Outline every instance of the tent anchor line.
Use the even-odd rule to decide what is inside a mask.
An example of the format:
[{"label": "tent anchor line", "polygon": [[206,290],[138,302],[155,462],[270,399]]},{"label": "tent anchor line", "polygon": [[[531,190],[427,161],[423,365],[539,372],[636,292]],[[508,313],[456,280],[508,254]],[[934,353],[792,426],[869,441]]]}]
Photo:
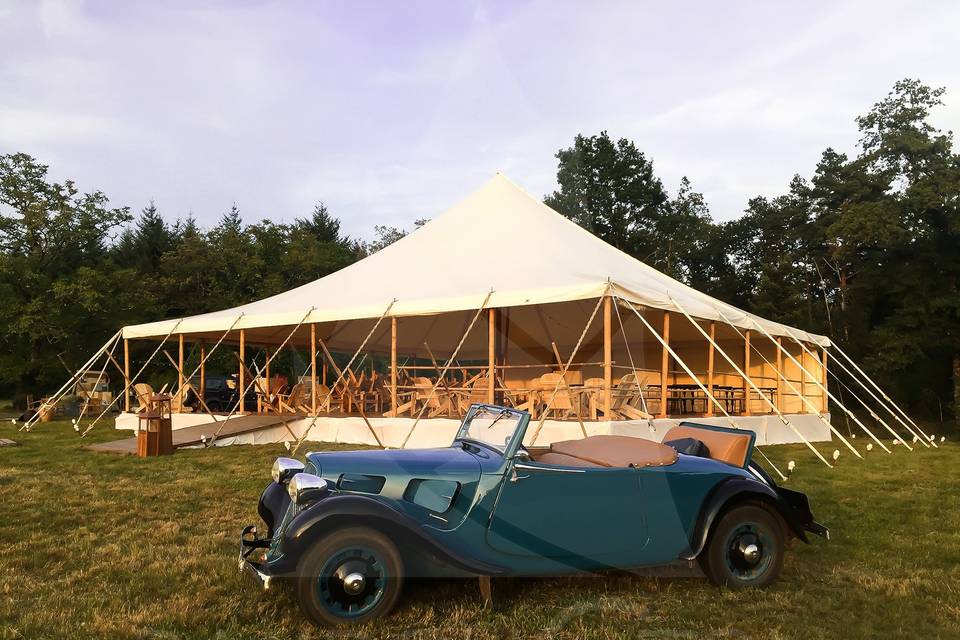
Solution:
[{"label": "tent anchor line", "polygon": [[[386,307],[351,358],[345,368],[338,373],[338,377],[328,390],[327,394],[323,401],[318,403],[319,408],[325,406],[332,396],[334,391],[349,370],[356,358],[376,331],[384,318],[389,314],[397,299],[393,299]],[[319,412],[313,416],[311,421],[296,440],[291,452],[295,454],[315,424],[319,416]],[[383,449],[383,444],[367,418],[363,416],[367,426],[376,441]],[[320,341],[323,351],[333,364],[335,368],[338,368],[329,353],[324,343]]]},{"label": "tent anchor line", "polygon": [[[927,436],[902,408],[898,405],[839,347],[834,342],[833,346],[847,361],[851,365],[875,388],[889,405],[893,407],[921,433],[929,439],[931,444],[936,448],[938,447],[931,437]],[[887,406],[880,403],[906,427],[907,425]],[[866,388],[866,385],[858,378],[858,382]],[[907,427],[908,431],[912,431]]]},{"label": "tent anchor line", "polygon": [[[822,414],[790,380],[776,367],[765,356],[756,345],[752,345],[752,349],[763,359],[765,363],[772,366],[777,373],[780,380],[784,382],[795,395],[799,397],[806,408],[818,418],[831,432],[835,434],[848,449],[853,452],[856,457],[862,459],[862,456],[851,444]],[[831,398],[833,398],[822,384],[821,384],[788,352],[761,326],[757,325],[759,330],[781,351],[809,377]],[[862,429],[882,447],[883,445],[846,407],[840,404],[841,408],[849,414]],[[746,341],[746,337],[741,330],[737,327],[717,308],[717,312],[724,321],[742,338]]]},{"label": "tent anchor line", "polygon": [[[876,422],[883,426],[894,436],[895,440],[901,442],[908,450],[912,451],[913,449],[884,419],[873,410],[865,400],[861,397],[834,371],[830,371],[835,381],[841,385],[851,396],[861,404]],[[834,362],[853,380],[857,380],[862,386],[862,382],[847,369],[839,359],[834,358]],[[913,435],[908,426],[900,420],[906,430]],[[868,393],[876,400],[869,388],[865,387]],[[895,419],[899,419],[896,414],[889,414]],[[880,406],[886,408],[880,401]]]},{"label": "tent anchor line", "polygon": [[[775,339],[755,320],[751,319],[754,325],[794,364],[799,368],[802,373],[811,379],[814,383],[826,396],[829,400],[833,400],[845,413],[849,417],[882,448],[889,453],[890,451],[863,423],[851,410],[828,390],[825,384],[821,383],[811,372]],[[797,337],[791,333],[791,338],[803,349],[806,354],[815,357]],[[831,430],[843,439],[842,435],[831,426]],[[801,398],[810,406],[804,395],[800,394]],[[796,388],[791,385],[792,390],[797,393]],[[896,433],[892,434],[897,437]]]},{"label": "tent anchor line", "polygon": [[457,346],[445,364],[438,380],[431,387],[430,393],[425,400],[418,413],[414,422],[406,436],[400,448],[405,448],[415,429],[427,405],[435,394],[440,379],[444,377],[452,364],[456,359],[459,352],[487,304],[494,291],[490,289],[461,338]]},{"label": "tent anchor line", "polygon": [[84,375],[95,363],[106,350],[122,336],[122,329],[111,336],[56,392],[45,401],[41,405],[34,416],[28,419],[17,431],[29,431],[37,422],[46,410],[56,406],[72,385]]},{"label": "tent anchor line", "polygon": [[617,301],[624,300],[615,294],[614,295],[615,300],[614,309],[616,313],[622,336],[629,360],[634,381],[638,387],[642,410],[648,417],[647,421],[651,436],[654,437],[656,433],[652,415],[649,411],[643,391],[640,384],[640,379],[637,374],[637,370],[635,364],[629,344]]},{"label": "tent anchor line", "polygon": [[562,369],[558,380],[546,405],[542,413],[538,424],[530,440],[531,447],[535,443],[545,422],[547,413],[552,404],[561,385],[565,380],[567,372],[599,310],[604,300],[612,285],[608,281],[607,286],[600,297],[589,318],[569,358]]},{"label": "tent anchor line", "polygon": [[[247,393],[257,381],[254,377],[243,389],[239,389],[238,398],[227,417],[220,423],[214,434],[208,442],[206,446],[212,446],[220,434],[227,423],[237,412]],[[312,305],[300,320],[288,334],[272,355],[268,357],[267,363],[271,362],[289,341],[310,315],[316,309]]]},{"label": "tent anchor line", "polygon": [[[733,428],[740,429],[744,429],[741,425],[735,421],[720,401],[716,398],[712,392],[690,368],[682,358],[670,347],[668,342],[657,332],[642,314],[641,315],[634,305],[625,299],[620,299],[625,302],[651,333],[671,355],[683,369],[695,382],[701,390],[728,420]],[[767,456],[757,446],[755,448],[780,477],[785,482],[787,478]]]},{"label": "tent anchor line", "polygon": [[683,306],[668,294],[671,301],[697,330],[710,342],[713,347],[734,369],[777,415],[781,422],[793,431],[810,450],[829,468],[834,467],[827,460],[793,424],[788,420],[767,395],[762,392],[749,377],[730,357],[703,329],[689,314]]},{"label": "tent anchor line", "polygon": [[[913,436],[923,443],[928,449],[931,445],[927,443],[926,438],[918,436],[917,433],[894,413],[888,409],[887,409],[895,419],[896,417],[907,431]],[[877,399],[875,395],[873,395],[869,388],[862,384],[864,383],[858,380],[843,364],[840,360],[835,358],[834,361],[849,375],[860,383],[875,399]],[[905,446],[909,450],[913,450],[908,443],[897,433],[884,422],[881,420],[880,422]],[[796,336],[789,329],[787,329],[794,341],[799,343]],[[834,344],[833,346],[839,351],[839,347]],[[800,343],[801,348],[806,348]],[[880,416],[876,416],[878,420]],[[881,406],[884,406],[881,401]],[[917,427],[918,431],[919,427]]]},{"label": "tent anchor line", "polygon": [[117,396],[97,417],[82,433],[80,437],[85,437],[89,432],[118,401],[127,394],[134,384],[150,363],[157,355],[167,341],[184,320],[181,317],[173,326],[147,360],[132,379],[128,381],[124,388],[123,393]]}]

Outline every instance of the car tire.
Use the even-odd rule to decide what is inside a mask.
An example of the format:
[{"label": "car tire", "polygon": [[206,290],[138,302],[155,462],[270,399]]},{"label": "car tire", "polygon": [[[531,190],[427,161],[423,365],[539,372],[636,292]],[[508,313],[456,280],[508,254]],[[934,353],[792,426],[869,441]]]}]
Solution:
[{"label": "car tire", "polygon": [[702,570],[714,584],[734,589],[765,588],[776,580],[782,568],[785,546],[785,532],[780,518],[761,506],[752,503],[734,507],[722,515],[711,534],[706,547],[699,557]]},{"label": "car tire", "polygon": [[395,545],[380,532],[366,527],[352,527],[331,532],[316,543],[301,559],[295,585],[295,589],[300,608],[304,615],[317,626],[326,627],[360,623],[386,615],[397,602],[402,586],[404,569],[401,556]]}]

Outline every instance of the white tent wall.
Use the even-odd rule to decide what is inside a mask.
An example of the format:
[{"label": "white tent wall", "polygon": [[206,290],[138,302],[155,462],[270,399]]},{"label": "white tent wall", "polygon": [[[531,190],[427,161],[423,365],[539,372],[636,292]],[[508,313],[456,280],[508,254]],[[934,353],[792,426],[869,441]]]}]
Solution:
[{"label": "white tent wall", "polygon": [[[309,428],[305,442],[327,442],[379,446],[365,422],[361,417],[322,417],[315,420],[304,418],[289,422],[289,430],[284,426],[216,439],[215,446],[243,444],[267,444],[291,441],[291,431],[299,438]],[[606,434],[623,435],[660,441],[670,428],[680,423],[680,419],[655,419],[652,425],[646,421],[584,422],[588,435]],[[434,418],[429,420],[421,420],[407,444],[407,448],[441,447],[450,445],[460,423],[458,419]],[[757,445],[771,445],[797,442],[796,435],[773,415],[737,418],[738,425],[757,434]],[[413,418],[369,418],[370,425],[385,446],[400,447],[414,423]],[[538,446],[583,437],[577,422],[547,420],[537,439]],[[830,440],[830,432],[815,415],[790,416],[791,422],[812,442]],[[699,423],[728,427],[730,423],[725,417],[697,418]]]}]

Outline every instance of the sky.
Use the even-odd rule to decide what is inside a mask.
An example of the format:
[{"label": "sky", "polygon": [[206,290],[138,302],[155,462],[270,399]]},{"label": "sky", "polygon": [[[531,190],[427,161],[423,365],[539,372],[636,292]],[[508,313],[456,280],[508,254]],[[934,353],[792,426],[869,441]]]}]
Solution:
[{"label": "sky", "polygon": [[960,2],[660,2],[462,1],[260,1],[0,0],[0,153],[26,152],[48,165],[54,179],[74,178],[81,190],[103,189],[113,204],[139,211],[152,199],[169,220],[192,215],[209,228],[236,202],[245,220],[289,221],[309,214],[317,201],[325,202],[350,236],[372,238],[374,224],[411,228],[413,220],[436,216],[500,171],[539,198],[556,188],[556,150],[570,146],[577,133],[630,137],[654,162],[656,173],[672,193],[685,174],[705,197],[716,220],[740,216],[751,196],[783,194],[793,174],[809,176],[826,146],[853,152],[858,136],[854,120],[906,76],[947,88],[946,103],[933,122],[944,129],[960,130]]}]

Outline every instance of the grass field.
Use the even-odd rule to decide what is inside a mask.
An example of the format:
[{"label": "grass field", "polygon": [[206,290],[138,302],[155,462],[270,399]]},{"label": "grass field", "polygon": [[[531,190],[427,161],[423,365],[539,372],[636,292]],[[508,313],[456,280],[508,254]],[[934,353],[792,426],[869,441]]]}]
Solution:
[{"label": "grass field", "polygon": [[15,438],[21,446],[0,449],[0,539],[3,543],[0,573],[0,639],[90,637],[129,638],[452,638],[813,638],[960,637],[960,447],[949,442],[938,450],[870,452],[862,463],[845,454],[830,472],[799,446],[769,447],[765,452],[780,464],[794,458],[799,464],[789,485],[809,493],[816,517],[831,528],[832,540],[797,546],[788,556],[780,582],[765,592],[728,592],[697,579],[638,578],[627,574],[575,579],[494,580],[494,608],[480,608],[476,581],[427,581],[410,584],[393,614],[384,620],[349,631],[319,632],[303,621],[289,592],[282,589],[263,593],[236,570],[236,539],[242,525],[256,521],[256,503],[273,459],[284,452],[281,445],[181,451],[169,458],[143,459],[90,452],[80,445],[118,437],[105,427],[81,442],[68,423],[39,425],[28,435],[7,422],[0,426],[0,438]]}]

